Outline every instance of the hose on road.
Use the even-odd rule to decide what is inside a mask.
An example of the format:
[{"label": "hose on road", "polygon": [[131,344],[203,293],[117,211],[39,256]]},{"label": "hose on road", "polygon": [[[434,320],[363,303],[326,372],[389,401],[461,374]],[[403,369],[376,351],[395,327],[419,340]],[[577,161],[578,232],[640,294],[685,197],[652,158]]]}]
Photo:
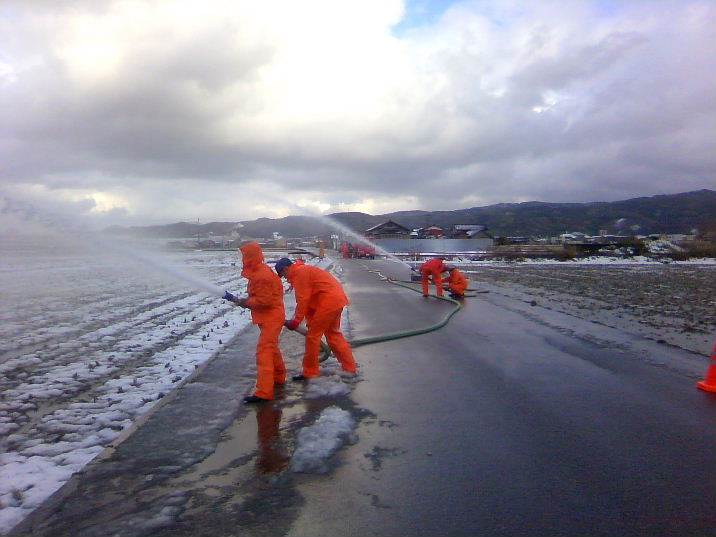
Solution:
[{"label": "hose on road", "polygon": [[[356,348],[361,346],[405,338],[423,334],[435,331],[445,326],[454,315],[462,308],[462,304],[458,301],[448,297],[430,295],[434,298],[451,303],[454,307],[437,323],[421,328],[401,331],[375,336],[353,339],[349,341],[351,348]],[[379,272],[374,270],[367,271],[378,274],[382,280],[401,287],[420,293],[422,293],[422,291],[406,283],[388,278],[383,275]],[[321,341],[321,356],[318,362],[323,362],[329,358],[331,354],[331,349],[323,339]],[[306,327],[300,326],[295,330],[305,337],[307,333]]]},{"label": "hose on road", "polygon": [[[319,358],[319,362],[323,362],[330,357],[332,351],[326,342],[322,338],[320,342],[321,348],[321,357]],[[306,337],[307,333],[307,329],[303,326],[299,326],[294,330],[298,333]]]},{"label": "hose on road", "polygon": [[[434,298],[448,302],[454,306],[444,317],[440,322],[421,328],[402,331],[376,336],[354,339],[349,342],[352,348],[371,344],[399,339],[427,333],[437,330],[445,326],[454,315],[462,308],[462,304],[458,301],[448,297],[440,296],[434,296]],[[406,288],[419,293],[423,291],[405,283],[388,278],[384,276],[379,272],[374,270],[369,270],[369,272],[377,273],[383,280],[398,286]]]}]

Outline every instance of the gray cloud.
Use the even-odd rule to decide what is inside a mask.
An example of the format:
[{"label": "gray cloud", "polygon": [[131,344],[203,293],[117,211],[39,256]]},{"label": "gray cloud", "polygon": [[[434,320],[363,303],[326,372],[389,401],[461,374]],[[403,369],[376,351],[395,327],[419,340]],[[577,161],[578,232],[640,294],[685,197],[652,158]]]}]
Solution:
[{"label": "gray cloud", "polygon": [[[337,2],[324,12],[309,2],[300,11],[289,3],[203,2],[181,4],[187,12],[160,2],[115,3],[108,2],[9,2],[0,12],[0,155],[2,184],[15,196],[64,201],[88,215],[109,221],[246,218],[289,211],[297,199],[349,209],[453,208],[484,203],[527,200],[584,201],[716,187],[716,8],[710,2],[631,2],[607,14],[594,2],[552,3],[471,2],[455,3],[435,24],[391,34],[402,8],[400,2]],[[286,195],[285,206],[275,200]]]}]

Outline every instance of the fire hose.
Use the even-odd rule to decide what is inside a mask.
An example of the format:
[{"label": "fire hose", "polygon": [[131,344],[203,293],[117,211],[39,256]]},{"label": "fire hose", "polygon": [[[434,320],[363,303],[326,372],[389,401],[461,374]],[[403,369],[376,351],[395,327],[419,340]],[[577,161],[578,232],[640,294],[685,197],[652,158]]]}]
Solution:
[{"label": "fire hose", "polygon": [[[245,299],[241,299],[228,291],[226,291],[222,298],[235,304],[240,307],[247,307],[245,304]],[[321,340],[321,352],[322,354],[320,360],[322,362],[326,360],[330,356],[331,352],[330,348],[325,341]],[[301,326],[299,326],[294,330],[305,337],[307,334],[307,329]]]},{"label": "fire hose", "polygon": [[[458,301],[448,297],[440,296],[434,296],[434,298],[451,303],[454,307],[437,323],[420,328],[401,331],[375,336],[353,339],[348,341],[351,347],[354,348],[371,344],[395,340],[423,334],[438,330],[446,325],[455,314],[462,308],[462,304]],[[420,293],[420,290],[404,282],[387,278],[377,271],[369,270],[369,272],[377,273],[383,281]],[[321,347],[321,356],[318,362],[323,362],[329,358],[331,354],[331,350],[328,344],[322,339],[320,343]],[[299,326],[294,330],[305,337],[307,334],[307,330],[304,326]],[[236,297],[227,292],[224,298],[228,300],[236,301]]]},{"label": "fire hose", "polygon": [[[451,303],[454,307],[437,323],[425,327],[414,329],[401,331],[375,336],[353,339],[349,341],[351,348],[355,348],[366,345],[394,340],[410,337],[431,332],[439,329],[445,326],[449,321],[461,308],[462,304],[458,301],[448,297],[436,296],[434,298]],[[382,280],[420,293],[421,291],[411,286],[399,281],[393,280],[384,276],[379,271],[369,270],[369,272],[377,273]],[[324,354],[320,360],[321,362],[328,358],[329,354]]]}]

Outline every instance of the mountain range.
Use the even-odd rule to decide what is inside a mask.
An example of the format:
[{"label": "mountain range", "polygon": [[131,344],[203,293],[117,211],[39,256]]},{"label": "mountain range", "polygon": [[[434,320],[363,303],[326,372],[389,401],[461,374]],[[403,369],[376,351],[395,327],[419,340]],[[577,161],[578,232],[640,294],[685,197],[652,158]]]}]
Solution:
[{"label": "mountain range", "polygon": [[[447,229],[456,224],[484,224],[494,236],[552,236],[569,231],[579,231],[594,235],[601,230],[619,234],[688,233],[695,229],[716,228],[716,191],[704,189],[683,193],[636,198],[613,202],[559,203],[538,202],[508,203],[448,211],[403,211],[378,215],[355,212],[344,212],[327,215],[332,219],[360,233],[373,226],[390,219],[410,229],[433,225]],[[289,216],[275,219],[265,218],[240,222],[243,226],[240,231],[242,236],[258,238],[269,237],[275,232],[287,237],[325,236],[334,232],[331,226],[319,218],[308,216]],[[149,237],[177,238],[228,234],[239,222],[214,222],[203,224],[180,222],[164,225],[125,227],[114,226],[106,229],[108,233]]]}]

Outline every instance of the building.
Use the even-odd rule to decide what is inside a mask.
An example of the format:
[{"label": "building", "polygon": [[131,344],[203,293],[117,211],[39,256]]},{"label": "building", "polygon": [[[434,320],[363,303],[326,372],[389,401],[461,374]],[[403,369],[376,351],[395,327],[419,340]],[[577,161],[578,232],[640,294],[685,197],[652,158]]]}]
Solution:
[{"label": "building", "polygon": [[430,227],[423,228],[419,230],[419,237],[428,239],[433,238],[444,238],[445,234],[443,229],[437,226],[428,226]]},{"label": "building", "polygon": [[408,239],[411,231],[411,230],[391,220],[387,221],[365,230],[364,235],[370,240],[380,239],[399,238]]},{"label": "building", "polygon": [[450,234],[450,238],[455,239],[491,239],[495,238],[487,231],[487,226],[483,225],[453,225]]},{"label": "building", "polygon": [[559,241],[563,243],[571,243],[578,242],[580,243],[585,241],[586,234],[581,232],[567,232],[559,235]]}]

